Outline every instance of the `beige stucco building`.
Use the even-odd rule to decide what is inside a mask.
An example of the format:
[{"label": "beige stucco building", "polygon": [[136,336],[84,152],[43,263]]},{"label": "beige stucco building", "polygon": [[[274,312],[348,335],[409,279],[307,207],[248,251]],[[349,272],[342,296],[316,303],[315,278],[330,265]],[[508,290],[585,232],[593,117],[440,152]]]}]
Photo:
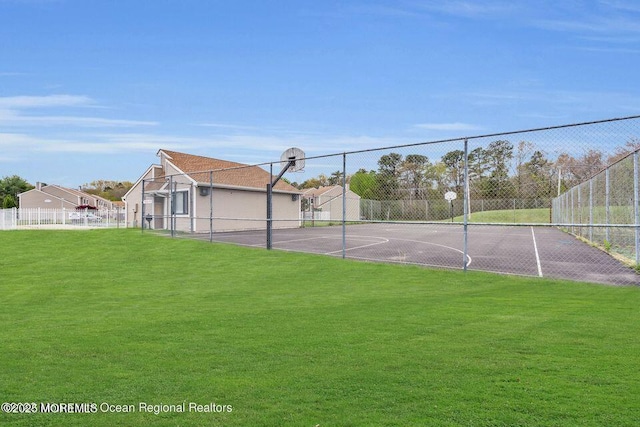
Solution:
[{"label": "beige stucco building", "polygon": [[[218,159],[161,149],[157,154],[160,160],[159,164],[151,165],[123,198],[126,206],[126,222],[129,227],[149,226],[154,229],[171,229],[187,232],[208,232],[212,226],[213,232],[266,229],[266,197],[270,174],[262,168]],[[300,191],[281,180],[273,187],[273,229],[300,227]]]},{"label": "beige stucco building", "polygon": [[90,194],[77,190],[56,185],[49,185],[41,183],[36,183],[36,187],[18,195],[19,201],[19,205],[21,209],[33,209],[37,208],[44,209],[62,209],[73,210],[82,207],[89,207],[93,209],[104,210],[111,210],[117,208],[117,202],[113,202],[98,196]]},{"label": "beige stucco building", "polygon": [[[358,221],[360,218],[360,196],[348,189],[343,197],[343,186],[335,185],[308,189],[303,194],[303,198],[307,200],[305,212],[305,219],[314,219],[330,221],[341,221],[343,218],[343,199],[345,199],[344,208],[345,221]],[[313,217],[310,215],[313,211]]]}]

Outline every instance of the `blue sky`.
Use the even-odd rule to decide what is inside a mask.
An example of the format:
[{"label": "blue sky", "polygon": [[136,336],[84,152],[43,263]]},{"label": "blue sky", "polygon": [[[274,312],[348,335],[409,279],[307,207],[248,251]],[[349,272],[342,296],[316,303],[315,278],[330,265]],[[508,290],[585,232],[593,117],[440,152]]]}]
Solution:
[{"label": "blue sky", "polygon": [[286,148],[297,145],[310,156],[339,152],[635,115],[640,114],[640,2],[633,0],[520,0],[452,1],[407,0],[351,1],[107,0],[0,0],[0,176],[18,174],[32,183],[40,181],[74,187],[97,179],[136,180],[149,165],[156,162],[156,150],[163,148],[247,163],[275,161]]}]

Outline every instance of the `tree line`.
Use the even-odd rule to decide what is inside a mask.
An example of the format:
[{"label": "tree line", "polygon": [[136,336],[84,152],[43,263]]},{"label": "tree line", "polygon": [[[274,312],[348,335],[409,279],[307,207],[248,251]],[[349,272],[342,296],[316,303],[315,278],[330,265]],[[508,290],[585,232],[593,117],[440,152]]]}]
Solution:
[{"label": "tree line", "polygon": [[125,194],[130,190],[133,185],[133,183],[129,181],[99,180],[95,180],[90,183],[86,183],[81,186],[81,191],[90,194],[96,195],[111,201],[120,201]]},{"label": "tree line", "polygon": [[18,194],[28,191],[34,188],[34,186],[30,184],[25,180],[17,175],[10,176],[6,176],[0,179],[0,208],[5,209],[13,208],[18,206]]},{"label": "tree line", "polygon": [[[468,152],[469,190],[471,199],[548,199],[588,179],[612,163],[640,148],[640,139],[634,138],[608,156],[596,149],[590,149],[577,157],[565,152],[554,159],[549,158],[548,153],[538,147],[533,142],[524,141],[514,144],[507,140],[497,140],[484,147],[476,148]],[[394,152],[382,155],[377,162],[377,170],[361,169],[346,178],[350,189],[364,199],[379,200],[430,200],[442,198],[446,191],[455,191],[459,197],[463,196],[464,183],[465,153],[461,150],[451,150],[436,160],[421,154],[410,154],[404,155]],[[323,174],[300,183],[297,188],[304,189],[332,185],[342,185],[342,171],[336,171],[328,176]]]},{"label": "tree line", "polygon": [[[17,195],[30,190],[36,188],[24,179],[17,175],[7,176],[0,179],[0,208],[7,209],[18,207],[19,199]],[[81,186],[81,191],[99,196],[108,200],[115,201],[119,201],[134,184],[128,181],[96,180]]]}]

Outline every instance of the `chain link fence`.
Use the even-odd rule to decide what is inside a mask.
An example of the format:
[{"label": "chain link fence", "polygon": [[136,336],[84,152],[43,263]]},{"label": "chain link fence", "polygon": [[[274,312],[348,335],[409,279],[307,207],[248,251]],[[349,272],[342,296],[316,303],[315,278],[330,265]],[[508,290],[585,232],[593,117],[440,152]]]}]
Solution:
[{"label": "chain link fence", "polygon": [[636,150],[585,181],[573,187],[553,200],[554,222],[568,225],[560,226],[563,230],[610,254],[627,265],[636,266],[640,265],[640,229],[638,225],[640,221],[638,183],[639,172],[638,165],[638,151]]},{"label": "chain link fence", "polygon": [[[174,170],[167,166],[143,180],[140,198],[126,202],[136,204],[136,225],[182,236],[286,250],[310,252],[355,259],[424,265],[441,268],[488,271],[500,273],[616,284],[638,284],[638,182],[637,151],[640,147],[640,116],[594,122],[412,144],[305,158],[304,173],[286,173],[286,162],[231,166],[208,170],[187,167],[184,163]],[[267,206],[269,182],[284,171],[284,179],[273,186],[270,215]],[[172,165],[179,157],[175,153],[167,165]]]}]

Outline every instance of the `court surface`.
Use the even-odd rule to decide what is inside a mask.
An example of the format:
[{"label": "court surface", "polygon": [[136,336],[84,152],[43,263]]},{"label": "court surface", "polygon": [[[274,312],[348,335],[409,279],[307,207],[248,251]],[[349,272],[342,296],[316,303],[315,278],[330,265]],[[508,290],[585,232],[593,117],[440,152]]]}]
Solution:
[{"label": "court surface", "polygon": [[[601,250],[594,248],[570,235],[552,227],[508,226],[486,226],[470,225],[468,235],[468,256],[465,261],[463,254],[464,240],[463,227],[458,224],[399,224],[380,223],[347,226],[344,250],[341,226],[301,228],[297,229],[273,229],[272,249],[321,254],[354,259],[384,262],[405,263],[444,268],[461,269],[466,261],[468,269],[528,276],[569,279],[580,281],[622,285],[640,285],[640,276]],[[213,241],[258,247],[266,247],[266,230],[254,231],[213,233]],[[209,233],[196,236],[202,239],[210,239]]]}]

